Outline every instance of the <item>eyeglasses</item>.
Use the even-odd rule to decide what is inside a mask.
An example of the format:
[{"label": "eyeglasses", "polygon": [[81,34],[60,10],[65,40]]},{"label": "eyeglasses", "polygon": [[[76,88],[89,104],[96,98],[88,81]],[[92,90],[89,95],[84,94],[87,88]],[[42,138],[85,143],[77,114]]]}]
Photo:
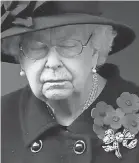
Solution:
[{"label": "eyeglasses", "polygon": [[[90,40],[93,34],[91,34],[88,39],[84,46],[80,40],[70,39],[72,40],[63,40],[59,41],[57,45],[53,47],[55,47],[56,51],[63,57],[68,58],[72,58],[76,56],[81,54],[83,50],[83,48],[87,47],[88,43]],[[45,44],[41,42],[35,41],[31,41],[33,42],[28,42],[24,47],[24,45],[20,43],[19,46],[20,50],[24,56],[28,58],[29,59],[34,60],[38,60],[43,58],[49,54],[50,48],[52,48],[52,46]]]}]

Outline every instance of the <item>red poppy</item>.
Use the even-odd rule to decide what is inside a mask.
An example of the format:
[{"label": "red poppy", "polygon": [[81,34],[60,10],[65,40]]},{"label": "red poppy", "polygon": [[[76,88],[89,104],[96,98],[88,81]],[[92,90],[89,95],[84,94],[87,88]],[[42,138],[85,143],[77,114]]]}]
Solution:
[{"label": "red poppy", "polygon": [[92,109],[91,114],[92,118],[102,118],[102,119],[106,116],[106,112],[107,112],[111,111],[110,112],[115,109],[110,105],[108,105],[104,102],[102,101],[98,103],[97,102],[96,108]]},{"label": "red poppy", "polygon": [[129,92],[123,92],[119,98],[117,98],[117,102],[116,100],[118,106],[124,111],[122,112],[129,113],[137,113],[139,110],[139,98],[138,96],[134,94],[130,94]]},{"label": "red poppy", "polygon": [[139,131],[139,115],[137,114],[129,114],[125,115],[122,122],[123,126],[131,132],[131,133],[136,135]]},{"label": "red poppy", "polygon": [[105,132],[108,128],[108,127],[104,125],[100,126],[102,125],[93,124],[93,131],[97,134],[98,138],[103,140],[104,136],[105,136]]},{"label": "red poppy", "polygon": [[118,108],[119,109],[114,110],[110,112],[107,112],[106,118],[105,116],[104,119],[104,124],[107,125],[111,125],[109,126],[113,129],[117,129],[121,128],[122,124],[122,118],[124,117],[125,113],[123,112]]}]

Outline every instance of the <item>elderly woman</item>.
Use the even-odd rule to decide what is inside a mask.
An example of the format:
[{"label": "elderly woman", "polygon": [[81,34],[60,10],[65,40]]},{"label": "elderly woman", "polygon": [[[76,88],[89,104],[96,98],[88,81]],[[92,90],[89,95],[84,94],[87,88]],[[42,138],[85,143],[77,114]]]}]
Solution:
[{"label": "elderly woman", "polygon": [[[11,2],[2,4],[4,12],[2,19],[2,62],[19,63],[21,67],[20,76],[26,76],[29,84],[26,87],[2,97],[2,163],[73,163],[100,163],[104,162],[123,163],[139,163],[139,154],[138,136],[139,128],[139,94],[138,88],[132,83],[125,81],[120,77],[116,66],[109,64],[105,64],[108,55],[116,52],[128,46],[134,40],[134,32],[128,27],[107,19],[100,17],[96,2],[66,2],[62,1],[48,2],[20,2]],[[8,20],[9,14],[11,18]]]}]

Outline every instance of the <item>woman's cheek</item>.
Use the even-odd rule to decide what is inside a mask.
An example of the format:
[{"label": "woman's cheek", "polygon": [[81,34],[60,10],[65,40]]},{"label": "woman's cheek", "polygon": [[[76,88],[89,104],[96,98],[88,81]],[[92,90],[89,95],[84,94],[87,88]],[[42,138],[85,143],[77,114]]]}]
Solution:
[{"label": "woman's cheek", "polygon": [[36,65],[33,69],[33,67],[30,67],[26,72],[26,76],[32,91],[36,96],[39,96],[41,94],[42,84],[40,80],[40,77],[41,71],[35,69]]},{"label": "woman's cheek", "polygon": [[74,69],[72,75],[73,73],[73,84],[75,91],[80,92],[83,88],[85,84],[84,79],[85,81],[86,75],[84,69],[82,69],[82,67],[77,68],[79,69]]}]

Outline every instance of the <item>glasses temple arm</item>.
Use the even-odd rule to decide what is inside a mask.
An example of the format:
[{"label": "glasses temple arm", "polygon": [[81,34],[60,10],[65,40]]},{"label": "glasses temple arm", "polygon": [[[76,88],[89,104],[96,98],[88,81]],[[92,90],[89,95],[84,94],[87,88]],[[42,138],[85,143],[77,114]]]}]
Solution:
[{"label": "glasses temple arm", "polygon": [[93,34],[91,32],[91,34],[88,39],[87,42],[82,46],[85,47],[86,47],[91,38]]}]

